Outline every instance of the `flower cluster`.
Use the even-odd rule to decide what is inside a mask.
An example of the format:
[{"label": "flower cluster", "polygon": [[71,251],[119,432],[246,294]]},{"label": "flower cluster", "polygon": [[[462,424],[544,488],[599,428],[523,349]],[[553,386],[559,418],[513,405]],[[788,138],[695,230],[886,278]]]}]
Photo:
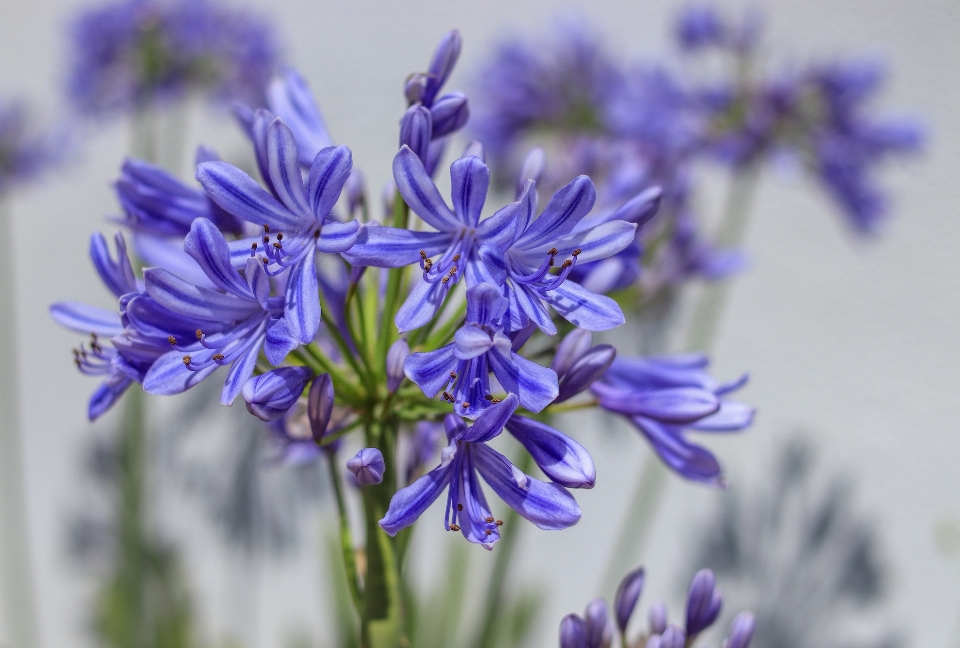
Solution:
[{"label": "flower cluster", "polygon": [[140,107],[154,102],[180,98],[190,89],[200,89],[224,100],[262,101],[263,89],[273,73],[278,49],[271,28],[258,17],[220,5],[214,0],[121,0],[116,3],[85,11],[73,22],[71,68],[68,90],[70,98],[81,113],[95,116]]},{"label": "flower cluster", "polygon": [[28,117],[29,112],[26,104],[22,102],[0,100],[0,198],[14,186],[37,176],[47,167],[59,160],[61,148],[50,136],[31,133]]},{"label": "flower cluster", "polygon": [[[574,272],[610,260],[635,243],[637,229],[657,211],[660,189],[642,191],[615,209],[596,209],[595,183],[583,174],[555,191],[541,210],[537,184],[543,164],[534,157],[527,165],[514,201],[486,211],[491,174],[477,145],[450,164],[451,191],[449,204],[431,178],[447,137],[467,122],[467,99],[460,93],[439,94],[460,52],[460,35],[453,31],[441,41],[428,73],[410,76],[404,89],[411,104],[401,124],[401,146],[392,163],[397,194],[389,225],[351,218],[364,198],[349,147],[334,145],[306,83],[294,70],[285,71],[265,89],[267,108],[236,108],[237,120],[252,142],[259,180],[201,147],[197,155],[197,188],[144,161],[126,160],[115,187],[124,213],[118,220],[133,235],[135,253],[149,266],[137,277],[122,234],[116,236],[117,256],[113,258],[102,235],[92,237],[91,257],[100,277],[119,303],[119,314],[74,303],[55,304],[51,313],[61,324],[92,338],[75,352],[81,371],[105,377],[90,403],[89,417],[101,416],[135,382],[152,394],[171,395],[185,391],[225,368],[221,402],[230,405],[241,394],[250,413],[268,422],[286,460],[296,462],[337,455],[342,437],[362,428],[365,448],[345,464],[357,485],[378,492],[369,512],[391,536],[413,523],[443,492],[447,493],[444,527],[490,549],[500,537],[500,524],[484,494],[481,479],[510,507],[542,529],[562,529],[576,523],[582,514],[570,490],[593,487],[597,471],[586,448],[550,424],[550,408],[582,395],[575,407],[596,405],[629,416],[671,467],[687,478],[719,484],[720,467],[708,452],[684,440],[685,430],[738,430],[749,425],[753,410],[722,397],[740,384],[717,386],[705,373],[704,357],[618,359],[611,345],[593,345],[591,332],[612,329],[625,321],[617,302],[590,289],[590,274]],[[528,475],[490,445],[504,431],[520,442],[546,480]],[[417,431],[404,485],[396,470],[397,435],[415,426]],[[447,438],[437,467],[428,470],[441,430]],[[526,352],[528,341],[541,350]],[[536,359],[553,357],[548,367]]]},{"label": "flower cluster", "polygon": [[[694,576],[688,591],[686,603],[685,624],[681,626],[669,622],[666,607],[661,603],[655,603],[649,607],[647,630],[632,640],[628,640],[628,626],[642,592],[645,578],[645,569],[641,567],[625,575],[617,590],[612,613],[603,598],[594,599],[587,607],[584,617],[573,614],[565,616],[560,625],[560,648],[610,648],[615,632],[620,638],[622,647],[641,646],[648,648],[682,648],[693,645],[699,635],[715,623],[721,611],[722,598],[712,571],[704,568]],[[749,612],[743,612],[734,617],[722,648],[748,648],[754,633],[754,616]]]}]

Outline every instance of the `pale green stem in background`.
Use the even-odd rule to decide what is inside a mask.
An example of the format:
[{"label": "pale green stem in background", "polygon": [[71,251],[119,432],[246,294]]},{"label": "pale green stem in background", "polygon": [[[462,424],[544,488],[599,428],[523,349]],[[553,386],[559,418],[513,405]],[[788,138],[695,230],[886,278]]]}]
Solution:
[{"label": "pale green stem in background", "polygon": [[[19,648],[38,648],[39,644],[32,576],[20,429],[16,323],[16,297],[13,253],[1,254],[0,275],[6,279],[0,283],[0,385],[0,562],[0,602],[3,606],[3,621],[9,645]],[[0,198],[0,229],[9,233],[12,229],[12,216],[7,202]]]},{"label": "pale green stem in background", "polygon": [[[602,592],[612,592],[622,575],[635,566],[649,539],[666,487],[668,470],[652,450],[645,461],[615,544],[602,583]],[[757,184],[759,167],[755,164],[738,170],[733,180],[715,242],[722,247],[736,247],[742,244],[747,228],[750,207]],[[722,312],[729,293],[729,281],[710,282],[704,286],[693,315],[684,351],[709,353],[716,340]]]}]

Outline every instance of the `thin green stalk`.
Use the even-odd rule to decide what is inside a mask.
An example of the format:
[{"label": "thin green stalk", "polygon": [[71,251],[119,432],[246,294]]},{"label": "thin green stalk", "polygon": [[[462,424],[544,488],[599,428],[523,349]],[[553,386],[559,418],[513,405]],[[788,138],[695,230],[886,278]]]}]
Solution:
[{"label": "thin green stalk", "polygon": [[[364,400],[365,396],[355,387],[353,378],[347,374],[328,358],[324,355],[322,351],[313,344],[309,344],[294,352],[309,366],[319,373],[327,373],[333,378],[338,396],[344,396],[345,391],[348,400],[359,402]],[[306,349],[305,353],[302,349]]]},{"label": "thin green stalk", "polygon": [[595,398],[588,401],[575,403],[564,403],[555,405],[551,405],[542,413],[549,415],[553,415],[562,413],[594,408],[597,406],[598,402]]},{"label": "thin green stalk", "polygon": [[[519,515],[514,509],[510,508],[501,527],[501,537],[496,546],[496,558],[487,589],[479,635],[472,648],[493,648],[500,627],[498,620],[502,618],[506,599],[505,584],[509,569],[514,559],[521,527]],[[523,451],[516,465],[524,473],[529,472],[532,466],[532,459],[528,453]]]},{"label": "thin green stalk", "polygon": [[464,320],[463,315],[457,315],[452,317],[425,341],[425,348],[430,349],[438,348],[449,342],[453,337],[455,333],[461,326]]},{"label": "thin green stalk", "polygon": [[369,370],[358,362],[356,356],[339,329],[338,325],[332,319],[328,313],[327,308],[321,311],[322,319],[327,329],[346,361],[356,373],[366,388],[368,395],[376,394],[376,384]]},{"label": "thin green stalk", "polygon": [[328,467],[337,505],[339,521],[339,531],[341,550],[350,593],[358,613],[362,613],[362,594],[360,588],[358,570],[356,560],[356,555],[352,539],[343,491],[342,482],[335,453],[326,453],[328,461]]},{"label": "thin green stalk", "polygon": [[[36,618],[26,504],[23,474],[20,426],[16,324],[15,261],[11,250],[0,261],[0,272],[5,279],[0,285],[0,355],[4,360],[4,367],[0,377],[0,484],[0,558],[0,601],[3,605],[3,620],[11,645],[35,648],[39,646]],[[8,233],[13,231],[11,216],[7,202],[0,200],[0,227]]]},{"label": "thin green stalk", "polygon": [[[404,282],[405,268],[394,268],[389,271],[385,301],[381,319],[380,333],[377,339],[376,352],[374,356],[374,369],[378,377],[384,378],[386,374],[386,359],[389,347],[396,338],[397,334],[394,322],[399,305],[400,292]],[[406,229],[409,223],[410,211],[399,192],[397,192],[393,210],[394,216],[392,225],[396,228]]]},{"label": "thin green stalk", "polygon": [[[655,453],[651,453],[646,459],[628,508],[601,584],[603,592],[610,591],[625,571],[631,567],[644,548],[649,538],[660,502],[664,494],[668,472]],[[740,170],[735,176],[723,211],[720,229],[715,239],[718,245],[726,247],[741,245],[746,231],[749,213],[759,177],[759,165],[751,165]],[[709,352],[719,331],[720,318],[728,293],[728,282],[718,281],[704,286],[689,329],[685,350]]]}]

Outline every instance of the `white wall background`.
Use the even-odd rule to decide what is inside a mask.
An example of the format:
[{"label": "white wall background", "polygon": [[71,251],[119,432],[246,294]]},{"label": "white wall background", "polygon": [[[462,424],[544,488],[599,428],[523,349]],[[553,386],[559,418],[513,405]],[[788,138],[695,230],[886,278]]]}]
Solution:
[{"label": "white wall background", "polygon": [[[766,471],[778,438],[799,427],[810,432],[826,465],[848,469],[858,482],[857,500],[875,516],[894,570],[893,597],[888,616],[920,647],[945,647],[960,606],[960,566],[937,554],[932,529],[939,520],[960,518],[960,262],[960,193],[960,4],[950,0],[907,2],[888,0],[789,0],[754,3],[767,11],[770,47],[782,58],[870,52],[886,55],[895,74],[882,104],[922,115],[931,129],[925,157],[887,175],[898,217],[886,237],[867,244],[850,237],[830,205],[801,181],[769,177],[759,197],[748,242],[755,268],[736,283],[716,352],[716,372],[725,378],[749,368],[753,379],[743,398],[759,406],[759,422],[750,433],[711,442],[724,459],[732,484],[756,482]],[[94,427],[85,422],[85,402],[95,383],[74,372],[68,351],[78,340],[48,319],[47,304],[63,298],[108,304],[87,260],[87,236],[117,209],[110,187],[126,149],[129,124],[107,127],[85,145],[80,161],[15,196],[13,230],[1,234],[16,262],[18,342],[30,531],[43,646],[85,645],[84,612],[91,585],[65,556],[64,514],[77,506],[78,453]],[[376,190],[387,177],[403,105],[400,90],[405,74],[424,67],[437,39],[451,26],[462,30],[466,49],[451,87],[468,89],[468,75],[494,39],[508,31],[541,30],[556,11],[576,7],[610,37],[610,48],[626,56],[666,51],[674,3],[661,0],[570,2],[325,2],[301,0],[252,3],[273,16],[284,35],[288,58],[309,78],[337,141],[348,144]],[[578,495],[585,514],[580,525],[563,534],[526,533],[522,571],[549,591],[538,646],[555,646],[555,626],[562,614],[581,609],[591,597],[645,449],[639,439],[611,439],[594,431],[592,444],[600,476],[597,489]],[[260,623],[237,629],[229,591],[238,582],[232,562],[209,555],[218,545],[201,532],[191,538],[190,575],[202,597],[212,637],[232,627],[249,646],[272,646],[301,629],[320,638],[330,636],[319,596],[312,585],[323,566],[308,556],[299,562],[267,562],[256,581]],[[54,117],[62,71],[64,26],[70,14],[84,3],[73,0],[0,0],[0,94],[25,94],[41,106],[40,118]],[[672,481],[663,517],[645,557],[653,589],[669,597],[694,521],[716,497],[711,491]],[[238,148],[241,142],[225,118],[209,116],[192,121],[190,140]],[[429,512],[419,536],[441,535],[437,511]],[[197,513],[171,511],[186,520]]]}]

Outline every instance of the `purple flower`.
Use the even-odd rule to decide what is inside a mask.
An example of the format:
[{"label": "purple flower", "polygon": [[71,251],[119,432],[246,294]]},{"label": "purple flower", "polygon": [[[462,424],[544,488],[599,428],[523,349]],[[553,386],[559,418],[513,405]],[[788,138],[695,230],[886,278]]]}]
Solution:
[{"label": "purple flower", "polygon": [[722,648],[748,648],[754,634],[755,620],[754,615],[749,612],[741,612],[732,620],[727,637],[724,641]]},{"label": "purple flower", "polygon": [[69,94],[79,111],[89,115],[101,115],[143,106],[152,102],[182,98],[190,89],[202,89],[224,100],[239,99],[258,103],[275,65],[277,49],[270,25],[257,17],[222,6],[212,0],[182,0],[174,3],[151,0],[125,0],[85,11],[77,17],[72,30],[72,48]]},{"label": "purple flower", "polygon": [[383,456],[380,450],[376,448],[364,448],[348,461],[346,465],[349,471],[354,474],[358,482],[362,485],[374,485],[382,482],[385,469],[385,464]]},{"label": "purple flower", "polygon": [[392,393],[396,391],[405,376],[404,369],[405,362],[410,354],[410,350],[409,345],[406,340],[401,338],[392,344],[388,352],[386,362],[387,386],[388,392]]},{"label": "purple flower", "polygon": [[285,366],[267,372],[246,381],[241,390],[248,411],[262,420],[269,422],[283,417],[296,403],[302,395],[307,384],[314,375],[311,369],[301,366]]},{"label": "purple flower", "polygon": [[28,117],[29,111],[27,104],[12,101],[0,103],[0,199],[15,185],[36,177],[47,167],[60,160],[62,147],[48,136],[31,133]]},{"label": "purple flower", "polygon": [[395,268],[419,262],[423,271],[421,278],[397,313],[395,323],[402,332],[412,330],[427,324],[438,311],[450,289],[465,275],[468,286],[494,281],[478,257],[479,247],[497,248],[512,236],[516,217],[515,204],[509,205],[481,222],[480,217],[489,184],[489,170],[479,157],[471,156],[457,160],[451,166],[453,209],[447,206],[419,158],[407,147],[403,147],[393,160],[394,177],[401,195],[414,212],[437,232],[422,232],[386,227],[366,227],[358,233],[356,245],[343,255],[353,265]]},{"label": "purple flower", "polygon": [[586,648],[587,642],[586,636],[587,630],[586,622],[582,618],[575,614],[569,614],[562,619],[560,626],[560,648]]},{"label": "purple flower", "polygon": [[[127,159],[122,166],[121,175],[115,185],[118,198],[124,213],[124,218],[120,222],[135,232],[161,237],[178,237],[182,239],[189,232],[193,221],[199,218],[207,218],[226,234],[242,234],[242,225],[240,221],[220,208],[199,188],[190,187],[162,168],[147,162],[135,159]],[[202,147],[197,152],[197,164],[219,159],[213,151]]]},{"label": "purple flower", "polygon": [[[222,366],[230,366],[221,396],[221,403],[231,404],[255,368],[261,347],[272,364],[279,365],[289,352],[312,339],[315,328],[306,341],[302,329],[292,325],[285,315],[291,311],[291,292],[298,287],[288,285],[286,297],[272,297],[269,279],[262,263],[257,258],[248,258],[243,276],[232,267],[228,243],[210,221],[200,218],[194,222],[184,242],[184,249],[200,266],[217,289],[190,284],[166,269],[152,268],[145,270],[146,295],[133,299],[139,310],[133,329],[145,335],[153,331],[169,331],[169,342],[172,348],[151,367],[144,379],[144,387],[147,392],[167,395],[179,393],[193,386]],[[195,331],[195,335],[179,335],[171,331],[171,327]],[[315,287],[309,298],[316,301],[317,295]],[[313,309],[319,311],[318,302]]]},{"label": "purple flower", "polygon": [[718,10],[715,6],[709,5],[697,6],[691,5],[684,8],[677,19],[676,28],[676,38],[683,48],[689,50],[694,50],[712,46],[720,46],[724,41],[726,30]]},{"label": "purple flower", "polygon": [[487,408],[469,428],[459,416],[450,413],[443,419],[449,444],[441,454],[441,464],[409,486],[396,492],[386,514],[379,524],[390,536],[415,522],[445,488],[449,490],[444,525],[449,530],[460,531],[466,539],[490,549],[499,538],[499,525],[491,513],[480,485],[478,474],[510,507],[542,529],[564,529],[574,524],[580,519],[580,510],[573,497],[560,485],[534,479],[513,466],[508,459],[488,446],[486,442],[500,434],[506,422],[520,404],[516,395],[510,394],[502,401]]},{"label": "purple flower", "polygon": [[496,286],[483,283],[467,289],[466,324],[455,333],[454,342],[434,351],[415,353],[408,357],[404,365],[406,376],[420,387],[424,394],[430,397],[442,392],[444,398],[452,402],[457,413],[463,416],[475,417],[495,400],[491,393],[489,375],[492,371],[503,389],[517,397],[520,405],[534,412],[539,412],[558,396],[558,380],[554,372],[522,357],[513,350],[511,340],[503,332],[502,319],[507,307],[507,301]]},{"label": "purple flower", "polygon": [[617,358],[603,377],[590,388],[598,398],[601,407],[628,417],[669,467],[687,479],[717,485],[723,485],[720,464],[709,451],[688,441],[685,434],[686,429],[705,432],[728,432],[743,430],[752,423],[754,412],[752,407],[724,398],[726,394],[739,388],[746,382],[746,376],[732,383],[718,385],[704,372],[709,360],[700,354],[650,358]]},{"label": "purple flower", "polygon": [[708,569],[701,569],[693,578],[688,593],[686,611],[686,634],[692,638],[699,634],[715,622],[722,608],[722,600],[720,591],[716,587],[716,581],[713,572]]},{"label": "purple flower", "polygon": [[607,602],[598,597],[589,603],[585,611],[586,629],[586,648],[609,648],[612,642],[613,634]]},{"label": "purple flower", "polygon": [[[502,284],[509,301],[508,316],[504,323],[509,333],[519,331],[531,321],[542,331],[552,336],[557,330],[546,308],[547,303],[574,325],[592,331],[608,330],[623,323],[624,317],[618,305],[611,299],[591,292],[567,278],[576,264],[606,258],[625,248],[633,242],[636,225],[622,221],[593,222],[584,218],[593,207],[596,191],[591,179],[581,176],[556,192],[542,213],[537,217],[537,195],[534,182],[529,180],[521,198],[510,207],[516,221],[515,234],[501,247],[490,245],[483,246],[478,253],[497,284]],[[551,274],[558,257],[564,260],[559,264],[560,274]]]},{"label": "purple flower", "polygon": [[414,429],[409,450],[405,477],[408,484],[420,476],[421,471],[425,465],[433,460],[439,443],[444,433],[443,423],[422,421],[417,423]]},{"label": "purple flower", "polygon": [[311,342],[316,334],[320,319],[315,252],[341,253],[353,246],[360,225],[356,220],[341,224],[329,216],[352,169],[352,155],[348,148],[341,146],[324,148],[315,156],[306,186],[301,178],[297,144],[291,131],[278,117],[267,126],[266,149],[269,182],[273,195],[264,190],[246,173],[224,162],[206,162],[198,166],[197,177],[212,200],[229,213],[263,228],[263,238],[243,239],[230,245],[240,264],[246,256],[261,263],[271,277],[288,271],[283,313],[291,332],[302,345]]},{"label": "purple flower", "polygon": [[620,583],[615,596],[614,605],[617,625],[621,633],[625,633],[631,616],[642,592],[645,578],[645,569],[641,566],[625,576]]}]

